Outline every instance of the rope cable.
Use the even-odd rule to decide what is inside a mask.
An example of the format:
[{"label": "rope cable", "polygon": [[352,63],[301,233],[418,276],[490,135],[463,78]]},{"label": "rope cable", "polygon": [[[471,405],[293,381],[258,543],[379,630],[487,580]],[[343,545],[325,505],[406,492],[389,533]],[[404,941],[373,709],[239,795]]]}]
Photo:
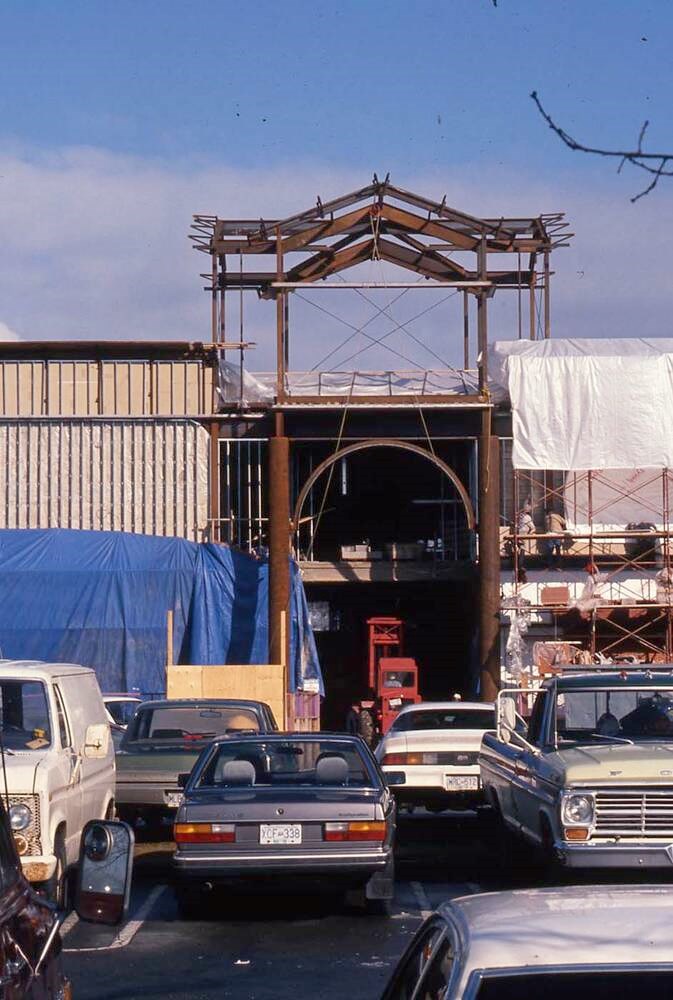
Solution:
[{"label": "rope cable", "polygon": [[[313,552],[315,541],[324,511],[332,481],[336,462],[332,462],[329,468],[327,480],[316,519],[307,556],[307,560],[311,559]],[[351,383],[347,400],[345,404],[333,455],[337,455],[340,449],[347,415],[349,406],[351,402],[353,393],[356,373],[353,373],[353,377]]]}]

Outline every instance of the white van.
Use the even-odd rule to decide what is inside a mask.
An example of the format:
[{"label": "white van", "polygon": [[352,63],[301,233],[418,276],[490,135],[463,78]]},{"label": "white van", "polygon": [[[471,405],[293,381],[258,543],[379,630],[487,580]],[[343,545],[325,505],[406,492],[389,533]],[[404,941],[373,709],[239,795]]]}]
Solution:
[{"label": "white van", "polygon": [[0,660],[0,735],[4,752],[0,754],[0,793],[4,799],[8,795],[8,812],[23,870],[29,881],[45,886],[53,898],[62,903],[66,870],[77,861],[82,827],[91,819],[111,818],[114,813],[115,768],[114,753],[106,711],[94,670],[77,665],[22,661]]}]

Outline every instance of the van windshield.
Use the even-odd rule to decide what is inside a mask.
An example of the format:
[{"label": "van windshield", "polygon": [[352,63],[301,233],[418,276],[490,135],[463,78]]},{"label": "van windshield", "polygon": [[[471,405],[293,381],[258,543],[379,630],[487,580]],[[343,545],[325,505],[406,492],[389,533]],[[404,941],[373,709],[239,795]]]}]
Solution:
[{"label": "van windshield", "polygon": [[4,745],[7,750],[41,750],[51,745],[51,729],[48,702],[45,686],[41,681],[10,679],[2,679],[0,683],[0,726]]}]

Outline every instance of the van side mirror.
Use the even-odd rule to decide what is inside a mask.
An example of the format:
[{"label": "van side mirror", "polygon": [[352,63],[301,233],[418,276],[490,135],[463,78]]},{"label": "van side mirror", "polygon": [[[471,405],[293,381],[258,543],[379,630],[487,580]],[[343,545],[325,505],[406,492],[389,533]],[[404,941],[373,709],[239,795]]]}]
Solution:
[{"label": "van side mirror", "polygon": [[81,840],[77,884],[74,909],[81,920],[94,923],[113,925],[119,924],[127,914],[129,904],[132,876],[134,833],[128,824],[116,821],[94,820],[85,825]]},{"label": "van side mirror", "polygon": [[108,723],[102,723],[89,725],[86,731],[83,752],[84,756],[88,758],[104,758],[108,756],[109,744],[111,737],[110,728]]}]

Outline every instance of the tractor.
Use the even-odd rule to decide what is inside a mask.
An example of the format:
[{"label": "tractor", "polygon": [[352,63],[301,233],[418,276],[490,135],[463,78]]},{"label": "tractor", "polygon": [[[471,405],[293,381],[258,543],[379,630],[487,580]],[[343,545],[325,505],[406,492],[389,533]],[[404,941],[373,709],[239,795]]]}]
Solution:
[{"label": "tractor", "polygon": [[367,620],[368,636],[368,679],[369,697],[361,700],[354,707],[352,728],[358,732],[370,746],[387,732],[399,712],[405,705],[418,703],[422,700],[418,690],[418,665],[414,659],[402,655],[404,623],[401,619],[390,617],[374,617]]}]

